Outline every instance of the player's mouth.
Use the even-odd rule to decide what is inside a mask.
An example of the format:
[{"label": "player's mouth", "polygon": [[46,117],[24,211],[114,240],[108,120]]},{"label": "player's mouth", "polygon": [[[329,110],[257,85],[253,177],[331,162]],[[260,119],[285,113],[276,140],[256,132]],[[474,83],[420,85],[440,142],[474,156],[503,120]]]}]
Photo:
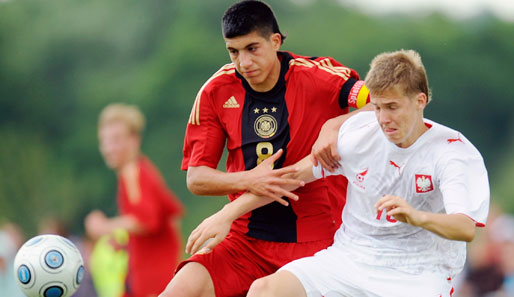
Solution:
[{"label": "player's mouth", "polygon": [[257,76],[259,72],[257,71],[259,70],[252,70],[250,71],[244,71],[243,73],[246,78],[251,78]]},{"label": "player's mouth", "polygon": [[397,133],[398,130],[394,128],[384,127],[383,128],[384,133],[388,136],[392,136]]}]

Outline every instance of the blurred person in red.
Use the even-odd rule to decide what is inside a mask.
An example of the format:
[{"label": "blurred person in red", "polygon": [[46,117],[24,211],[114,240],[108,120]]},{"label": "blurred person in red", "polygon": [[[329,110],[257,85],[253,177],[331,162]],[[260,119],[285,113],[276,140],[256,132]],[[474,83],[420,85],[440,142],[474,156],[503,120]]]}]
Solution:
[{"label": "blurred person in red", "polygon": [[87,234],[93,238],[112,233],[118,229],[126,229],[129,233],[128,253],[129,257],[128,275],[126,280],[125,297],[149,297],[156,296],[163,290],[170,279],[180,257],[181,243],[179,221],[183,211],[183,207],[179,200],[167,187],[159,171],[141,151],[141,138],[145,120],[143,115],[137,107],[123,104],[111,104],[102,111],[99,118],[98,129],[99,145],[100,151],[108,167],[116,171],[118,178],[118,190],[117,201],[120,215],[112,218],[107,218],[105,214],[98,210],[93,211],[85,218],[85,223]]}]

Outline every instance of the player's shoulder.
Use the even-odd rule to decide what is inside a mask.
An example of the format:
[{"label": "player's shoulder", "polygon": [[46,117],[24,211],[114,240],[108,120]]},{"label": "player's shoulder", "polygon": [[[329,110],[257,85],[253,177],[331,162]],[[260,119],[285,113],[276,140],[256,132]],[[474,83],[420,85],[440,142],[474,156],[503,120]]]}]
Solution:
[{"label": "player's shoulder", "polygon": [[356,128],[362,128],[372,126],[376,126],[378,123],[376,116],[374,111],[361,111],[348,118],[343,124],[342,126],[344,126]]},{"label": "player's shoulder", "polygon": [[[300,55],[290,52],[281,52],[282,55],[287,59],[288,59],[289,63],[304,62],[310,62],[315,64],[320,63],[327,63],[327,65],[334,64],[341,65],[341,63],[332,57],[326,56],[312,56]],[[304,65],[300,64],[300,65],[304,66],[308,65]]]},{"label": "player's shoulder", "polygon": [[140,156],[138,164],[139,168],[139,174],[140,174],[142,178],[155,180],[153,179],[162,179],[161,174],[159,170],[155,165],[147,156],[143,154],[143,155]]},{"label": "player's shoulder", "polygon": [[353,134],[357,134],[362,136],[368,133],[374,133],[378,126],[378,122],[375,113],[372,111],[362,111],[355,114],[346,120],[341,126],[339,132],[339,136],[341,137],[344,135]]},{"label": "player's shoulder", "polygon": [[287,59],[289,66],[290,71],[297,72],[311,72],[315,71],[322,70],[327,73],[331,73],[333,75],[337,75],[341,74],[350,75],[351,70],[335,59],[331,57],[315,56],[309,56],[299,55],[289,52],[282,52],[283,58]]},{"label": "player's shoulder", "polygon": [[427,142],[434,146],[434,151],[437,152],[446,158],[453,158],[468,157],[472,156],[482,158],[481,154],[476,147],[472,144],[470,140],[463,135],[460,131],[454,129],[430,120],[425,119],[425,123],[430,126],[430,137],[428,137]]},{"label": "player's shoulder", "polygon": [[240,83],[240,79],[236,75],[236,69],[234,63],[230,63],[224,65],[209,78],[204,84],[202,88],[206,91],[210,91],[219,87],[222,87],[228,84]]},{"label": "player's shoulder", "polygon": [[223,66],[210,77],[202,86],[198,92],[196,97],[195,104],[199,104],[200,100],[206,100],[213,101],[216,106],[223,104],[226,100],[232,96],[239,90],[243,89],[241,79],[237,76],[236,71],[235,65],[232,63]]}]

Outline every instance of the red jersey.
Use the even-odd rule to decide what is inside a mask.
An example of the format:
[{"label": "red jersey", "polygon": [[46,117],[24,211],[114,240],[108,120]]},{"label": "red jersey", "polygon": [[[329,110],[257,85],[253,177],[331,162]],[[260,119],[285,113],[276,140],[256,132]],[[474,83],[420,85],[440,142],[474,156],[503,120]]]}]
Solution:
[{"label": "red jersey", "polygon": [[[281,62],[281,72],[277,84],[269,92],[255,92],[236,70],[234,64],[227,64],[212,76],[201,88],[196,98],[187,127],[183,152],[182,169],[199,166],[217,167],[226,142],[228,151],[227,172],[234,172],[252,169],[263,160],[282,148],[284,152],[280,159],[275,162],[274,168],[278,168],[296,163],[309,154],[322,126],[326,120],[348,112],[350,94],[353,86],[359,78],[357,73],[331,58],[314,58],[298,56],[288,52],[279,52],[278,56]],[[330,239],[340,223],[340,216],[346,195],[346,179],[339,177],[335,183],[331,180],[323,179],[308,184],[294,192],[299,196],[299,201],[292,201],[287,208],[276,202],[259,208],[234,221],[232,229],[242,232],[252,237],[276,242],[301,242]],[[230,200],[236,199],[241,193],[229,195]],[[331,212],[338,215],[331,218]]]},{"label": "red jersey", "polygon": [[181,242],[180,231],[172,225],[172,220],[182,215],[182,205],[177,198],[167,187],[159,172],[147,157],[142,157],[139,161],[139,182],[141,194],[140,199],[136,204],[129,201],[125,185],[122,178],[118,177],[118,206],[121,214],[134,216],[146,231],[143,235],[130,234],[128,246],[129,263],[127,279],[127,291],[124,296],[137,297],[146,297],[151,294],[158,295],[164,290],[170,278],[180,259],[181,249]]}]

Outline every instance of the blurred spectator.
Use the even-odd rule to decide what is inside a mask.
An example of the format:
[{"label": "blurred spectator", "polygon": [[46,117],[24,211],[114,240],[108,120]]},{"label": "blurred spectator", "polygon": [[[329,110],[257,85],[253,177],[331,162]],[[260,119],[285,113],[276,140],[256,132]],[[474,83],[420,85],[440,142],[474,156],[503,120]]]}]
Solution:
[{"label": "blurred spectator", "polygon": [[47,216],[40,220],[38,226],[38,234],[53,234],[61,236],[67,238],[69,237],[69,233],[67,225],[67,223],[62,219],[57,216],[53,215],[47,215]]},{"label": "blurred spectator", "polygon": [[505,296],[514,297],[514,216],[509,214],[500,214],[491,224],[491,238],[493,242],[497,243],[497,247],[499,260],[499,266],[504,277],[503,279],[502,286],[496,293],[496,295],[490,295],[496,297]]},{"label": "blurred spectator", "polygon": [[501,208],[497,205],[492,204],[488,221],[487,226],[477,234],[476,239],[469,245],[468,260],[466,268],[462,275],[463,277],[456,289],[455,297],[514,297],[514,216],[504,213]]},{"label": "blurred spectator", "polygon": [[24,242],[24,236],[19,227],[12,223],[5,223],[0,226],[0,297],[23,297],[24,295],[15,280],[15,275],[13,270],[14,263],[14,259],[18,250]]},{"label": "blurred spectator", "polygon": [[144,297],[157,296],[165,287],[172,276],[181,254],[181,242],[179,224],[183,206],[177,198],[167,187],[157,168],[152,163],[140,150],[142,133],[144,122],[144,117],[137,107],[123,104],[111,104],[101,112],[98,125],[98,132],[100,151],[107,165],[117,173],[118,179],[118,192],[117,201],[120,215],[112,218],[106,217],[104,213],[98,210],[94,210],[86,217],[85,224],[88,235],[95,239],[114,232],[119,229],[127,230],[129,234],[128,251],[129,258],[128,273],[126,280],[125,297]]}]

